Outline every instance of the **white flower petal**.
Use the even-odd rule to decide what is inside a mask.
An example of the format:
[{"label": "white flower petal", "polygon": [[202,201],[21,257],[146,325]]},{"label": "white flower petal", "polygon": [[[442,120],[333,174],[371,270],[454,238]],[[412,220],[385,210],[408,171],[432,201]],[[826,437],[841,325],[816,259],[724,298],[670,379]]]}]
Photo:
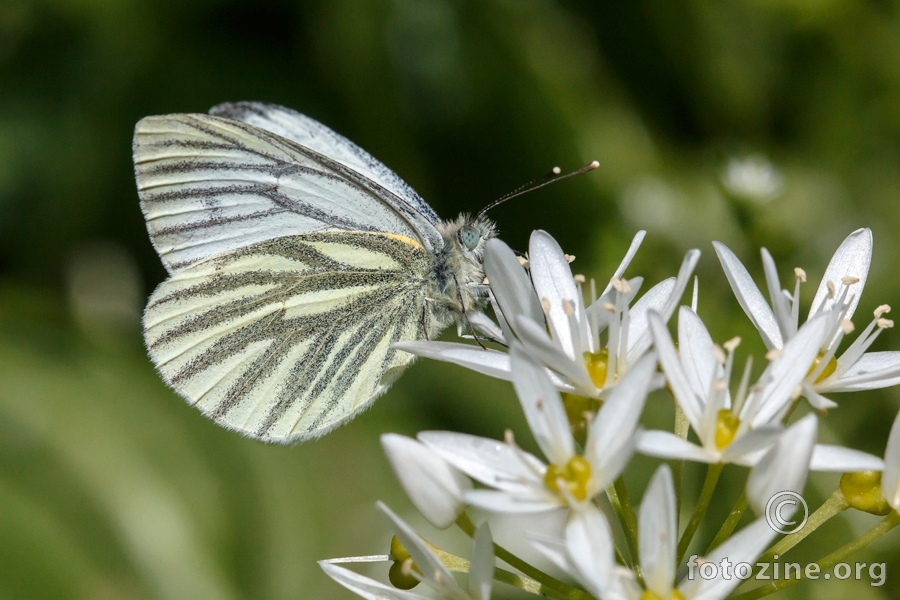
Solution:
[{"label": "white flower petal", "polygon": [[324,561],[319,561],[319,565],[328,576],[345,588],[367,600],[427,600],[423,596],[413,593],[397,589],[356,573],[346,568]]},{"label": "white flower petal", "polygon": [[733,291],[739,303],[761,335],[765,344],[768,349],[780,348],[784,345],[780,331],[774,314],[747,270],[733,252],[726,246],[719,242],[713,242],[714,248]]},{"label": "white flower petal", "polygon": [[857,391],[889,387],[900,383],[900,351],[885,351],[883,352],[869,352],[864,354],[839,378],[832,382],[830,378],[817,385],[826,388],[820,391],[842,392]]},{"label": "white flower petal", "polygon": [[[806,382],[802,383],[803,394],[807,399],[812,407],[821,411],[829,410],[838,406],[836,403],[821,395],[811,386]],[[780,418],[780,414],[779,416],[775,418]]]},{"label": "white flower petal", "polygon": [[814,449],[810,463],[810,470],[816,471],[835,472],[881,471],[884,467],[884,461],[880,458],[861,451],[833,445],[817,444]]},{"label": "white flower petal", "polygon": [[503,490],[520,491],[543,485],[543,477],[546,467],[538,458],[516,447],[491,439],[466,434],[442,431],[425,431],[418,434],[418,439],[439,454],[452,465],[478,481],[486,485]]},{"label": "white flower petal", "polygon": [[633,452],[636,428],[645,403],[652,375],[656,367],[656,354],[648,354],[632,368],[613,390],[598,412],[589,429],[585,451],[585,455],[592,467],[592,478],[602,490],[613,482],[624,469]]},{"label": "white flower petal", "polygon": [[516,317],[524,315],[536,321],[543,322],[543,312],[530,280],[524,268],[519,262],[514,252],[503,242],[496,238],[492,238],[486,242],[484,261],[484,269],[489,281],[490,287],[497,301],[506,320],[514,327]]},{"label": "white flower petal", "polygon": [[749,504],[758,516],[762,516],[767,502],[774,494],[784,491],[791,491],[802,494],[809,470],[809,466],[817,434],[817,418],[811,414],[799,420],[784,432],[773,447],[767,451],[751,471],[747,481],[746,488]]},{"label": "white flower petal", "polygon": [[473,345],[450,342],[424,341],[406,341],[393,343],[393,347],[399,350],[423,357],[456,364],[488,376],[504,380],[511,380],[511,371],[509,363],[509,356],[505,353],[490,349],[485,350]]},{"label": "white flower petal", "polygon": [[[627,360],[630,364],[635,361],[637,357],[634,350],[641,339],[650,335],[649,330],[648,315],[649,311],[660,312],[675,288],[676,278],[672,277],[662,281],[649,290],[630,308],[629,313],[630,325],[629,323]],[[642,343],[641,348],[646,344]]]},{"label": "white flower petal", "polygon": [[713,341],[705,326],[697,314],[690,307],[682,306],[679,311],[678,328],[678,337],[679,343],[678,354],[688,381],[697,396],[706,397],[710,392],[713,380],[716,374],[718,364],[713,349]]},{"label": "white flower petal", "polygon": [[671,471],[667,465],[663,465],[658,468],[648,486],[639,509],[639,557],[647,588],[662,598],[668,598],[671,593],[675,575],[676,549],[678,538],[678,532],[675,496]]},{"label": "white flower petal", "polygon": [[825,272],[810,308],[810,317],[816,314],[820,308],[827,310],[833,306],[836,298],[830,299],[827,285],[830,280],[838,290],[842,286],[841,280],[845,277],[859,278],[858,282],[849,286],[847,297],[850,305],[845,318],[851,318],[857,306],[866,281],[871,260],[873,245],[873,238],[871,230],[866,227],[855,231],[846,238],[835,252]]},{"label": "white flower petal", "polygon": [[471,483],[469,479],[446,462],[440,455],[415,439],[395,434],[386,434],[381,437],[382,446],[397,477],[407,495],[416,507],[432,524],[441,529],[448,528],[465,508],[462,497],[464,491],[471,489]]},{"label": "white flower petal", "polygon": [[[722,559],[727,558],[732,565],[743,563],[754,563],[776,534],[764,518],[756,520],[715,549],[704,561],[714,563],[721,563]],[[686,577],[679,586],[679,591],[687,598],[694,600],[720,600],[726,597],[742,580],[734,576],[733,570],[730,579],[725,579],[723,569],[717,569],[717,575],[714,579],[708,580],[696,575],[693,579]]]},{"label": "white flower petal", "polygon": [[776,320],[782,335],[782,339],[790,339],[796,332],[796,324],[793,318],[791,310],[791,304],[782,292],[776,266],[773,258],[766,248],[762,248],[761,251],[764,273],[769,291],[772,309],[774,312]]},{"label": "white flower petal", "polygon": [[558,392],[544,372],[543,368],[533,362],[518,346],[514,345],[510,349],[513,383],[532,433],[547,458],[556,465],[564,466],[575,453],[574,444],[566,411]]},{"label": "white flower petal", "polygon": [[619,597],[618,586],[614,575],[615,559],[612,533],[604,515],[597,509],[592,506],[587,506],[582,510],[574,511],[569,517],[566,527],[566,546],[569,559],[581,575],[579,579],[585,582],[588,588],[596,597],[608,600]]},{"label": "white flower petal", "polygon": [[786,343],[780,356],[772,361],[761,376],[760,381],[764,385],[760,398],[753,398],[751,402],[746,402],[742,411],[741,420],[749,419],[751,426],[757,427],[770,421],[778,414],[789,401],[795,389],[803,380],[817,355],[827,333],[829,324],[828,315],[821,315],[803,324],[796,335]]},{"label": "white flower petal", "polygon": [[638,250],[646,234],[646,230],[640,230],[635,235],[626,254],[610,280],[610,282],[604,290],[601,296],[604,295],[612,289],[612,279],[621,279],[625,271]]},{"label": "white flower petal", "polygon": [[779,425],[765,425],[756,429],[752,429],[741,435],[723,450],[722,455],[722,461],[727,462],[734,462],[741,457],[767,448],[777,441],[783,430]]},{"label": "white flower petal", "polygon": [[705,406],[700,396],[695,394],[685,373],[671,337],[663,319],[658,313],[652,312],[648,315],[653,342],[658,354],[660,363],[675,397],[695,431],[702,434],[702,422]]},{"label": "white flower petal", "polygon": [[550,308],[546,318],[552,324],[552,328],[559,336],[558,340],[563,350],[573,361],[576,357],[576,349],[572,344],[573,336],[570,321],[563,308],[563,302],[569,303],[573,308],[578,305],[580,295],[575,283],[567,260],[559,244],[545,231],[535,230],[530,238],[528,259],[530,263],[530,273],[535,292],[540,300],[547,299]]},{"label": "white flower petal", "polygon": [[717,458],[713,457],[702,448],[677,436],[670,432],[658,430],[640,431],[637,436],[636,450],[646,455],[670,459],[684,459],[707,463],[714,463],[718,462]]},{"label": "white flower petal", "polygon": [[509,343],[506,339],[502,328],[499,326],[485,314],[479,311],[470,311],[465,315],[469,322],[484,336],[491,341],[497,342],[506,345]]},{"label": "white flower petal", "polygon": [[564,505],[565,501],[560,497],[547,490],[545,494],[537,490],[533,490],[529,492],[517,492],[499,491],[479,489],[466,492],[464,499],[472,506],[496,513],[513,514],[543,512],[556,509]]},{"label": "white flower petal", "polygon": [[390,524],[393,531],[402,545],[406,549],[425,579],[433,587],[463,594],[461,590],[450,572],[440,559],[416,531],[400,518],[388,507],[380,501],[375,505]]},{"label": "white flower petal", "polygon": [[473,600],[490,600],[495,564],[495,560],[492,536],[487,522],[483,522],[477,528],[474,536],[472,553],[470,562],[469,583],[470,594]]},{"label": "white flower petal", "polygon": [[522,344],[530,355],[536,360],[559,373],[570,380],[575,386],[584,391],[592,391],[596,389],[588,373],[583,359],[574,361],[567,356],[559,345],[549,338],[543,325],[526,317],[518,317],[515,325]]},{"label": "white flower petal", "polygon": [[[658,312],[665,323],[669,320],[680,302],[681,298],[699,259],[700,255],[700,250],[692,249],[687,252],[680,267],[673,289],[662,308]],[[651,338],[643,334],[635,343],[633,347],[629,349],[628,354],[631,360],[642,355],[650,346]]]},{"label": "white flower petal", "polygon": [[885,451],[884,465],[884,470],[882,476],[882,490],[885,498],[890,505],[896,510],[900,510],[900,414],[899,412],[892,426]]}]

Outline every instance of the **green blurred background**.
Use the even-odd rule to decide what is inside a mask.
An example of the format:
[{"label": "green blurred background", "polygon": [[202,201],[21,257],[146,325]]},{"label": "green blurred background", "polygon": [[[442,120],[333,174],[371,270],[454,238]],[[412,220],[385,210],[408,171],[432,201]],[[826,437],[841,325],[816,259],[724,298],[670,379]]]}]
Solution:
[{"label": "green blurred background", "polygon": [[[623,0],[618,2],[527,0],[232,0],[0,0],[0,598],[350,598],[314,564],[320,558],[386,552],[388,534],[371,506],[379,497],[420,525],[392,476],[377,441],[382,432],[445,428],[498,437],[510,426],[528,443],[511,386],[443,364],[418,363],[368,412],[322,440],[290,448],[265,446],[219,428],[186,405],[158,379],[141,345],[140,316],[145,298],[165,273],[146,236],[133,180],[130,147],[134,122],[148,114],[203,111],[222,101],[261,100],[283,104],[313,116],[366,148],[408,180],[445,218],[473,210],[556,165],[569,170],[597,158],[599,170],[517,199],[494,211],[505,241],[524,251],[531,229],[546,228],[576,257],[575,270],[605,281],[637,229],[648,228],[648,238],[629,273],[655,282],[674,273],[686,249],[700,247],[700,312],[718,340],[744,335],[740,356],[764,351],[725,283],[709,242],[723,240],[759,275],[758,246],[767,245],[779,262],[785,282],[794,266],[803,266],[816,283],[840,239],[858,227],[872,227],[877,244],[858,326],[879,303],[900,303],[900,278],[891,276],[900,212],[900,3],[892,0]],[[823,424],[820,436],[881,455],[900,390],[846,396]],[[894,533],[859,558],[888,561],[887,583],[819,582],[782,593],[784,597],[885,598],[900,596],[900,535]],[[847,514],[797,550],[797,560],[813,559],[865,530],[875,518]],[[716,514],[721,516],[740,492],[741,470],[726,471]],[[819,502],[832,491],[836,476],[814,476],[807,498]],[[656,462],[638,458],[628,480],[638,493]],[[652,400],[647,422],[667,426],[671,406],[662,398]],[[900,337],[888,330],[876,348],[900,350]],[[689,468],[688,481],[696,489],[702,471]]]}]

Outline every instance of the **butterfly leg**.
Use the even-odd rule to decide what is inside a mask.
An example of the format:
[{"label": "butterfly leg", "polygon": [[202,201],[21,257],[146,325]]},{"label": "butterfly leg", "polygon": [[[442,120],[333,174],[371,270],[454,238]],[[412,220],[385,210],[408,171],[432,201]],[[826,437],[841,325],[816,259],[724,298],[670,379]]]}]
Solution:
[{"label": "butterfly leg", "polygon": [[471,332],[474,339],[482,349],[486,351],[487,349],[480,340],[476,331],[469,320],[463,300],[459,283],[455,275],[453,277],[456,287],[457,297],[463,317]]},{"label": "butterfly leg", "polygon": [[428,332],[426,319],[427,305],[427,299],[423,299],[422,307],[421,320],[421,325],[423,330],[424,336],[426,341],[430,341]]}]

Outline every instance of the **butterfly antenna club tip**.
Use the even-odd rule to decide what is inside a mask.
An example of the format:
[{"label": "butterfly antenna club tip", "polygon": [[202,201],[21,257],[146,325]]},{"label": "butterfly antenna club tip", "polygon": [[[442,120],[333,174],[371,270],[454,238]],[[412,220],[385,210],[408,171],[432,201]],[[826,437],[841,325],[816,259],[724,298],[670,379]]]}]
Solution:
[{"label": "butterfly antenna club tip", "polygon": [[563,175],[560,167],[556,166],[552,168],[548,174],[541,179],[529,182],[511,192],[492,202],[478,212],[477,217],[480,217],[493,208],[511,199],[541,188],[557,181],[587,172],[598,168],[600,163],[595,160],[581,168]]}]

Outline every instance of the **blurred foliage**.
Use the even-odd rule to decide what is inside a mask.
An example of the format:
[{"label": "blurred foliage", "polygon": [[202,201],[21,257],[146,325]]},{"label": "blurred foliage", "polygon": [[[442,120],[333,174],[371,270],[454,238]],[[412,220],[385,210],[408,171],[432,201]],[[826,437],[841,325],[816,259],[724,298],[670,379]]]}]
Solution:
[{"label": "blurred foliage", "polygon": [[[565,170],[598,159],[596,172],[519,198],[495,210],[505,240],[524,250],[531,229],[546,228],[577,258],[576,269],[603,281],[613,271],[636,228],[650,233],[630,272],[654,282],[674,273],[686,248],[702,248],[700,312],[720,341],[739,333],[747,342],[741,351],[761,355],[762,347],[729,291],[708,242],[725,241],[759,274],[758,246],[768,246],[785,272],[802,265],[815,283],[840,240],[856,227],[871,226],[876,238],[875,258],[859,318],[882,302],[900,302],[900,279],[889,275],[900,217],[900,6],[896,0],[649,0],[578,2],[571,0],[259,0],[1,0],[0,16],[0,598],[348,598],[315,567],[317,558],[386,552],[388,536],[371,507],[377,497],[413,517],[379,450],[380,432],[446,428],[499,437],[507,426],[526,435],[510,386],[440,364],[418,363],[374,409],[320,441],[289,448],[265,446],[220,429],[188,407],[160,382],[142,349],[138,322],[143,299],[165,273],[146,236],[133,183],[130,147],[133,124],[147,114],[203,111],[224,100],[266,100],[304,111],[357,142],[401,174],[445,217],[473,210],[558,164]],[[898,402],[895,389],[850,398],[825,421],[823,436],[880,455]],[[872,589],[867,582],[822,582],[794,587],[783,596],[889,598],[900,594],[900,542],[895,534],[858,558],[888,561],[886,586]],[[848,514],[815,535],[830,547],[860,533],[871,520]],[[655,462],[640,458],[631,488],[639,493]],[[647,418],[665,427],[671,407],[657,398]],[[740,473],[726,471],[722,499],[739,495]],[[816,476],[812,495],[827,496],[837,479]],[[819,557],[815,542],[799,547],[797,561]],[[888,331],[877,347],[897,349],[899,339]],[[701,472],[688,471],[690,484],[698,488]],[[466,544],[448,533],[447,544]]]}]

